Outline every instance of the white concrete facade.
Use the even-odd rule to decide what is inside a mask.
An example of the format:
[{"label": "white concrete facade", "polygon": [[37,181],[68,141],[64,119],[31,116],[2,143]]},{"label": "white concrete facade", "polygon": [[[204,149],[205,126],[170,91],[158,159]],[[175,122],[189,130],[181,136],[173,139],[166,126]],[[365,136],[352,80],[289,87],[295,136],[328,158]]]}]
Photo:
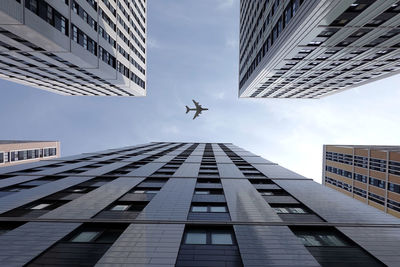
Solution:
[{"label": "white concrete facade", "polygon": [[146,13],[147,4],[145,0],[2,0],[0,4],[0,77],[9,80],[64,95],[111,96],[146,96],[146,30],[147,26]]},{"label": "white concrete facade", "polygon": [[400,1],[396,0],[317,0],[313,1],[297,0],[272,1],[264,0],[257,1],[241,0],[240,37],[239,97],[268,98],[318,98],[400,73]]}]

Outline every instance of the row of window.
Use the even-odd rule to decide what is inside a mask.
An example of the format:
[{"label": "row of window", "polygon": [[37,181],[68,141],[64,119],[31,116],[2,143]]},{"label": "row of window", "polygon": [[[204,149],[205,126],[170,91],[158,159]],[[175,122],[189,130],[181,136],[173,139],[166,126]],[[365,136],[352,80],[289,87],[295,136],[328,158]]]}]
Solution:
[{"label": "row of window", "polygon": [[[316,88],[313,90],[306,90],[321,84],[323,81],[315,81],[315,83],[305,87],[300,91],[296,90],[291,94],[285,97],[292,97],[296,95],[296,97],[316,97],[327,93],[327,91],[321,88]],[[380,15],[379,14],[380,19],[375,19],[371,21],[372,22],[363,26],[370,27],[374,27],[378,26],[382,23],[394,17],[398,12],[398,4],[392,4],[394,5]],[[343,86],[349,86],[355,83],[358,83],[365,79],[370,79],[371,76],[359,78],[349,82],[349,78],[343,77]],[[325,36],[319,36],[308,44],[310,46],[319,46],[328,38]],[[383,38],[379,38],[368,44],[365,46],[368,47],[375,46],[394,36],[387,33],[390,35]],[[350,44],[355,41],[355,36],[344,39],[344,41],[338,44],[338,48],[346,46]],[[353,15],[358,15],[359,13],[354,12],[346,13],[345,16],[346,17],[343,21],[347,23],[351,20]],[[377,53],[372,58],[367,60],[372,60],[385,54],[390,52],[389,50],[379,51],[383,54]],[[336,86],[338,85],[339,81],[333,81],[328,85],[335,87],[330,89],[337,89]],[[263,88],[261,88],[255,92],[253,96],[257,96],[263,90],[269,86],[267,85]],[[357,31],[360,36],[356,35],[358,39],[363,33],[364,35],[363,29]],[[331,33],[327,36],[331,36],[339,30],[338,29],[330,31]],[[281,93],[284,94],[295,88],[288,88]],[[306,68],[303,70],[310,70],[315,66],[310,64],[311,65]],[[331,68],[324,70],[327,71],[337,67],[333,63]],[[383,73],[377,72],[371,75],[380,75]],[[290,83],[285,81],[285,85],[282,81],[282,87]],[[272,93],[275,91],[271,90],[266,93]],[[394,69],[390,68],[386,71],[391,71]],[[307,49],[310,54],[312,49]],[[395,48],[399,46],[397,44],[393,46]],[[317,62],[311,62],[314,64],[320,64]],[[364,6],[364,4],[359,4],[359,6]],[[351,71],[354,67],[349,67]],[[275,88],[279,87],[276,84],[274,87]],[[301,82],[305,83],[306,79]],[[301,59],[305,58],[304,55]],[[360,13],[363,9],[359,11]],[[329,87],[327,85],[324,87]],[[339,21],[343,19],[337,20]],[[264,97],[269,95],[265,95]],[[353,77],[358,75],[352,76]]]},{"label": "row of window", "polygon": [[342,163],[352,165],[353,163],[353,157],[352,155],[344,154],[340,153],[330,152],[327,151],[325,156],[326,160],[328,160]]},{"label": "row of window", "polygon": [[[68,20],[43,0],[27,0],[25,6],[30,10],[46,21],[60,31],[69,37],[68,26],[69,28]],[[73,1],[71,7],[72,10],[77,14],[85,21],[97,32],[97,23],[80,5]],[[79,31],[82,36],[82,40],[77,43],[84,47],[93,54],[97,55],[97,43],[80,30]],[[140,59],[145,64],[144,58],[122,33],[122,32],[118,30],[120,36],[128,45]],[[112,22],[112,21],[103,10],[100,9],[100,15],[107,24],[115,31],[117,31],[116,24]],[[100,35],[110,43],[115,48],[115,42],[106,31],[102,28]],[[77,35],[77,28],[75,25],[71,25],[73,32],[72,39],[77,42],[79,39]],[[135,36],[135,41],[139,46],[142,51],[145,52],[144,47],[139,43]]]},{"label": "row of window", "polygon": [[330,177],[325,176],[325,182],[331,184],[335,186],[343,189],[349,192],[352,192],[353,188],[353,186],[344,182],[330,178]]},{"label": "row of window", "polygon": [[51,25],[58,30],[63,33],[67,36],[69,36],[68,27],[68,19],[63,16],[56,10],[43,0],[25,0],[25,7],[31,11]]},{"label": "row of window", "polygon": [[[300,6],[303,2],[303,0],[291,0],[288,4],[282,16],[278,18],[278,20],[275,24],[275,26],[271,28],[271,32],[256,55],[252,62],[248,67],[246,72],[243,76],[240,81],[239,87],[241,88],[245,83],[251,75],[261,61],[275,42],[280,34],[289,23],[290,21],[295,15]],[[253,43],[253,45],[249,52],[247,57],[243,62],[241,73],[243,72],[245,67],[249,61],[254,49],[257,47],[258,41],[263,39],[264,32],[267,28],[267,26],[270,22],[269,20],[274,16],[269,14],[264,22],[264,24]],[[249,42],[253,38],[249,37]]]},{"label": "row of window", "polygon": [[[202,226],[197,226],[187,225],[183,235],[182,243],[189,245],[236,245],[237,241],[232,227],[226,226],[216,226],[212,225]],[[61,242],[82,243],[114,243],[127,227],[127,225],[121,224],[111,224],[107,225],[99,224],[91,224],[89,223],[82,226],[64,238]],[[309,247],[333,247],[338,246],[345,247],[353,245],[347,238],[332,228],[300,227],[291,227],[292,232],[300,239],[304,246]],[[21,225],[17,224],[13,227],[4,224],[0,226],[2,234],[3,233]]]},{"label": "row of window", "polygon": [[97,23],[82,7],[74,0],[73,1],[71,6],[71,10],[81,17],[89,26],[97,32]]},{"label": "row of window", "polygon": [[72,40],[79,44],[80,45],[88,51],[94,55],[97,56],[97,43],[81,30],[73,24],[71,24],[72,30]]},{"label": "row of window", "polygon": [[41,158],[56,156],[57,154],[57,149],[55,148],[46,148],[42,149],[34,149],[22,150],[6,152],[0,152],[0,163],[4,163],[11,162],[26,160]]},{"label": "row of window", "polygon": [[[331,152],[326,152],[326,160],[328,160],[346,164],[351,165],[353,165],[353,156],[351,155],[339,153]],[[386,171],[386,160],[373,158],[369,158],[369,167],[370,169],[379,171],[384,172]],[[358,156],[354,156],[354,166],[365,168],[368,168],[368,157]]]},{"label": "row of window", "polygon": [[[351,188],[352,189],[353,189],[354,194],[355,194],[364,198],[367,198],[367,191],[347,184],[340,181],[338,181],[328,177],[325,177],[325,181],[328,183],[344,189],[350,192],[352,192]],[[384,206],[385,204],[385,198],[376,194],[369,192],[368,193],[368,199],[374,202]],[[393,200],[388,199],[388,202],[387,207],[400,212],[400,203]],[[395,192],[400,193],[400,185],[392,184],[394,183],[389,183],[388,189],[393,192]],[[370,182],[371,185],[374,185],[381,188],[384,188],[381,182],[377,182],[373,181],[375,182]]]},{"label": "row of window", "polygon": [[[78,228],[63,238],[38,256],[30,263],[34,265],[44,265],[54,262],[54,254],[67,262],[83,262],[87,265],[93,266],[116,241],[125,231],[129,225],[125,223],[84,223]],[[201,263],[200,251],[206,258],[209,250],[224,248],[222,259],[229,258],[229,263],[222,266],[243,266],[238,248],[238,241],[236,238],[233,226],[205,225],[193,225],[187,224],[184,230],[178,257],[183,253],[186,264],[188,267],[188,260],[192,258],[196,259],[196,263]],[[337,252],[339,248],[345,251],[351,251],[351,257],[345,257],[339,260],[335,259],[335,263],[344,264],[354,264],[354,259],[358,260],[362,259],[366,265],[377,266],[384,266],[374,258],[362,250],[357,244],[333,227],[325,227],[305,226],[301,227],[293,226],[289,229],[310,252],[319,263],[323,264],[330,260],[332,252]],[[17,228],[24,223],[7,222],[0,225],[0,235]],[[206,261],[213,259],[214,263],[219,263],[221,260],[218,254],[213,253],[211,258]],[[239,261],[232,263],[233,256],[237,256]],[[229,248],[235,248],[233,251]],[[364,266],[360,264],[356,266]]]},{"label": "row of window", "polygon": [[[353,176],[353,179],[364,183],[368,183],[371,185],[384,189],[386,188],[386,182],[380,179],[371,177],[370,176],[368,180],[368,176],[356,173],[353,173],[333,167],[329,166],[326,166],[326,171],[328,171],[351,179]],[[394,183],[388,183],[388,190],[392,192],[399,193],[400,193],[400,185],[398,185]],[[330,179],[332,178],[326,177],[326,179]]]}]

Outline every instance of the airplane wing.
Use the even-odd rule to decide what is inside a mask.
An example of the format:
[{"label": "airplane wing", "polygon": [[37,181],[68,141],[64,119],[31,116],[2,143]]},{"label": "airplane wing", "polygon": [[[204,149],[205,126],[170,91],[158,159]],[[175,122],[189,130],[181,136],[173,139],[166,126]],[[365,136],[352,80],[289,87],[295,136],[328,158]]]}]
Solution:
[{"label": "airplane wing", "polygon": [[197,103],[195,100],[192,100],[196,107],[196,109],[199,109],[199,106],[201,109],[201,104],[200,106],[198,101]]},{"label": "airplane wing", "polygon": [[195,114],[193,118],[193,120],[198,117],[201,113],[202,112],[201,109],[197,109]]}]

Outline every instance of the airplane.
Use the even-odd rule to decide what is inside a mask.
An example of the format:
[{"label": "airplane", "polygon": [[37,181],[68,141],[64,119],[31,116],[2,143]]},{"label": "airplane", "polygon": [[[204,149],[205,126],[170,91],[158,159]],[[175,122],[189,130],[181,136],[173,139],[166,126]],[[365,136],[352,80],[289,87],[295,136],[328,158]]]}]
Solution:
[{"label": "airplane", "polygon": [[195,105],[195,108],[188,108],[190,107],[186,106],[186,114],[190,112],[188,111],[196,111],[194,116],[193,119],[193,120],[197,117],[203,112],[201,111],[208,110],[208,108],[202,108],[202,107],[199,103],[194,100],[192,100]]}]

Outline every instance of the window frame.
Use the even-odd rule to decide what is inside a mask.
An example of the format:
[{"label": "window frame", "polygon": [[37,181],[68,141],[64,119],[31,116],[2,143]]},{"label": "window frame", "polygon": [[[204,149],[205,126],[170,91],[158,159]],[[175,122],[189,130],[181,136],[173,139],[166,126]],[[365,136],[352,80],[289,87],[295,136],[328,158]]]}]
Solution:
[{"label": "window frame", "polygon": [[[237,244],[236,242],[235,235],[233,229],[222,229],[216,228],[210,229],[194,228],[190,228],[185,230],[182,240],[182,244],[187,245],[202,245],[223,246],[233,246]],[[189,235],[193,233],[201,233],[205,235],[205,243],[187,243],[188,234]],[[213,234],[226,234],[230,236],[231,243],[223,244],[213,243]]]},{"label": "window frame", "polygon": [[[351,247],[352,243],[340,234],[330,229],[326,229],[325,231],[322,229],[311,230],[305,229],[303,229],[298,231],[294,231],[294,233],[300,240],[305,247]],[[314,241],[316,241],[320,244],[314,244],[316,245],[308,244],[307,246],[307,240],[305,236],[314,238]],[[334,241],[339,243],[335,245],[333,241],[332,243],[327,242],[329,238],[324,238],[326,237],[333,237],[337,240]]]},{"label": "window frame", "polygon": [[[197,213],[230,213],[226,204],[212,203],[208,204],[204,203],[192,203],[191,207],[190,208],[190,212]],[[219,207],[219,208],[223,207],[225,211],[212,211],[212,208],[216,208],[214,207]],[[195,211],[192,209],[197,207],[203,208],[207,208],[206,209],[205,211]]]},{"label": "window frame", "polygon": [[[292,205],[278,204],[274,204],[270,207],[278,214],[312,214],[307,207],[303,207],[302,205]],[[294,209],[300,209],[304,212],[293,212]],[[288,212],[279,212],[279,209],[285,210]]]}]

